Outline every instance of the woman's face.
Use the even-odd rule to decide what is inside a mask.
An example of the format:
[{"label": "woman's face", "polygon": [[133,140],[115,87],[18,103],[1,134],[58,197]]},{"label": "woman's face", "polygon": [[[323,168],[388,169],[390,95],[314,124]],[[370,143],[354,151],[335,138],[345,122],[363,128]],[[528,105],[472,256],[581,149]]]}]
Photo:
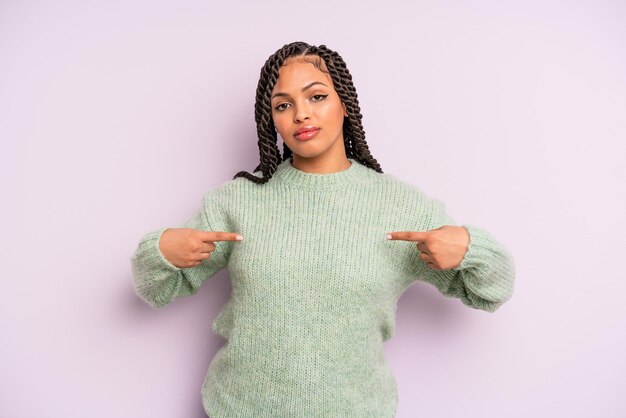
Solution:
[{"label": "woman's face", "polygon": [[[279,77],[273,90],[271,100],[273,122],[284,143],[289,147],[293,154],[294,161],[303,158],[323,162],[333,161],[346,158],[343,134],[343,119],[347,114],[344,106],[335,90],[330,75],[319,70],[311,63],[292,59],[288,59],[279,70]],[[298,129],[311,127],[318,129],[317,133],[312,137],[299,139],[296,135]]]}]

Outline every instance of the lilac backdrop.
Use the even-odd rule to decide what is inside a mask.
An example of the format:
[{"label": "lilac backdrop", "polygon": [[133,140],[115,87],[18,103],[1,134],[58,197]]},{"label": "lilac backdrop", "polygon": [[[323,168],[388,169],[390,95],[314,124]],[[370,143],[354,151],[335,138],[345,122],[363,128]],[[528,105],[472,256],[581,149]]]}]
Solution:
[{"label": "lilac backdrop", "polygon": [[626,247],[624,141],[626,133],[626,4],[618,1],[477,1],[244,3],[136,0],[102,2],[3,0],[0,4],[0,136],[1,140],[0,293],[0,417],[203,417],[200,390],[208,365],[223,342],[210,328],[231,291],[227,271],[221,271],[196,294],[155,312],[134,295],[129,259],[142,234],[159,227],[179,225],[199,207],[204,192],[230,179],[238,170],[252,170],[258,162],[253,104],[260,68],[270,54],[285,43],[300,40],[336,49],[348,63],[358,91],[368,143],[384,169],[445,202],[449,214],[459,222],[484,226],[514,254],[518,272],[514,297],[494,314],[473,310],[418,281],[399,299],[396,334],[384,347],[397,381],[400,399],[397,417],[626,417],[623,393],[626,382],[626,275],[622,266]]}]

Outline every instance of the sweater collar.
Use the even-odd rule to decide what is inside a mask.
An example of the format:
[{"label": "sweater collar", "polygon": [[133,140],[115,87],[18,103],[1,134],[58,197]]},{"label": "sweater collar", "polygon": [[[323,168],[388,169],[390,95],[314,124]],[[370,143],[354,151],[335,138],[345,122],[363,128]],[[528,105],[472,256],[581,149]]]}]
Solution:
[{"label": "sweater collar", "polygon": [[304,189],[319,189],[334,188],[352,185],[364,179],[367,175],[370,169],[356,160],[351,158],[347,158],[351,163],[350,167],[338,172],[322,174],[305,172],[296,168],[291,165],[292,159],[290,157],[278,165],[273,177],[282,182],[291,186]]}]

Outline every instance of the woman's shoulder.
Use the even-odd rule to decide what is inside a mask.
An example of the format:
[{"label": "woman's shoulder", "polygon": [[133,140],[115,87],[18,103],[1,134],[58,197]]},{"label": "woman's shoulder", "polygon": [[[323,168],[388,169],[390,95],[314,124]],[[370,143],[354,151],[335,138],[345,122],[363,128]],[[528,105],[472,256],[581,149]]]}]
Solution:
[{"label": "woman's shoulder", "polygon": [[[368,186],[385,193],[408,195],[416,197],[423,197],[425,192],[412,181],[399,178],[397,175],[388,173],[381,173],[368,169],[361,181],[355,187],[365,192]],[[215,186],[205,193],[208,195],[223,198],[242,196],[242,194],[246,194],[263,193],[265,190],[273,188],[272,186],[275,182],[274,177],[264,183],[257,183],[245,177],[234,177]],[[262,172],[259,170],[250,173],[255,177],[262,178]]]},{"label": "woman's shoulder", "polygon": [[402,179],[396,175],[388,173],[378,173],[377,180],[382,189],[384,189],[386,193],[393,195],[395,202],[402,201],[412,204],[421,205],[425,203],[431,202],[436,199],[431,196],[420,186],[418,186],[413,180]]},{"label": "woman's shoulder", "polygon": [[[222,200],[236,198],[244,194],[248,194],[252,192],[260,190],[263,185],[255,182],[244,177],[235,177],[228,180],[223,181],[212,187],[212,188],[205,192],[205,197]],[[256,171],[251,173],[257,177],[261,178],[262,175],[261,171]]]},{"label": "woman's shoulder", "polygon": [[387,188],[392,188],[400,191],[418,193],[422,190],[411,181],[402,179],[396,175],[386,172],[384,173],[375,173],[374,179],[375,181],[374,183]]}]

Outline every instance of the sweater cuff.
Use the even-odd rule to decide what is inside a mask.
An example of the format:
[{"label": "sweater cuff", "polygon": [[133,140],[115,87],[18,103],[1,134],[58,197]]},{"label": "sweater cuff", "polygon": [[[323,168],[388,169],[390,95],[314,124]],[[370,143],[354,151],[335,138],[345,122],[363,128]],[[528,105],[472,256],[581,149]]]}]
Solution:
[{"label": "sweater cuff", "polygon": [[170,228],[164,227],[146,234],[142,240],[142,245],[139,249],[135,257],[141,264],[149,266],[152,268],[161,268],[166,270],[177,271],[182,270],[175,266],[165,258],[160,249],[159,245],[161,237],[164,231]]},{"label": "sweater cuff", "polygon": [[468,248],[461,263],[456,267],[451,269],[456,271],[463,270],[472,267],[478,267],[484,262],[489,255],[489,251],[491,240],[488,232],[480,228],[465,224],[466,225],[462,225],[468,232],[470,240],[469,241]]},{"label": "sweater cuff", "polygon": [[466,253],[460,265],[453,269],[458,271],[472,298],[491,302],[496,304],[500,304],[509,299],[513,292],[515,269],[513,258],[506,248],[497,242],[490,233],[482,228],[470,225],[463,225],[468,231],[470,235],[470,242]]}]

